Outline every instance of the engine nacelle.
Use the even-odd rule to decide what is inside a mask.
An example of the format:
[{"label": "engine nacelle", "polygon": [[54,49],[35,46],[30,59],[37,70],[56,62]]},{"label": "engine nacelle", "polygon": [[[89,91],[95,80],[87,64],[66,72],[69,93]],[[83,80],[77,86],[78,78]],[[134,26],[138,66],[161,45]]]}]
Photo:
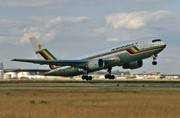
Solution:
[{"label": "engine nacelle", "polygon": [[142,60],[138,60],[138,61],[131,62],[123,65],[122,68],[125,69],[135,69],[139,68],[143,66],[143,61]]},{"label": "engine nacelle", "polygon": [[97,59],[89,61],[88,65],[87,66],[88,69],[92,71],[95,71],[103,68],[105,64],[103,60],[104,59]]}]

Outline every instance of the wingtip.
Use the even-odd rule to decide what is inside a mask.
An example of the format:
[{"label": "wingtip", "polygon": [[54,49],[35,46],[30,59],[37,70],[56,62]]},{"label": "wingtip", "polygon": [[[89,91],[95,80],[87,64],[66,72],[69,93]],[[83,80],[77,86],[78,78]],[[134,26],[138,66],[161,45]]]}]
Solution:
[{"label": "wingtip", "polygon": [[17,61],[19,59],[13,59],[10,61]]}]

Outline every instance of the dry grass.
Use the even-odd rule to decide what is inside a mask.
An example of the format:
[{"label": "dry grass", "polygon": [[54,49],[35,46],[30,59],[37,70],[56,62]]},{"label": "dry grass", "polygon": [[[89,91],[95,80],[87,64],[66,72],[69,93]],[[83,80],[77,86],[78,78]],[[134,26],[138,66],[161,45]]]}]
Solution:
[{"label": "dry grass", "polygon": [[69,90],[61,89],[54,89],[45,90],[47,89],[22,90],[8,90],[0,89],[0,118],[145,118],[143,117],[150,118],[176,118],[180,117],[180,90],[113,90],[99,89],[75,90],[67,89]]}]

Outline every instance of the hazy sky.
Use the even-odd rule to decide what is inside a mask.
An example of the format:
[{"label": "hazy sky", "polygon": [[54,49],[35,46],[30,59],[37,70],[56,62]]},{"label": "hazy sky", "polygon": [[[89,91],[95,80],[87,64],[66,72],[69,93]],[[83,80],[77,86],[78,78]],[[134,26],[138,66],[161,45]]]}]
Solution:
[{"label": "hazy sky", "polygon": [[[163,52],[159,54],[157,66],[151,66],[152,58],[146,59],[142,68],[134,70],[137,71],[155,71],[172,74],[180,74],[180,6],[180,0],[89,0],[35,0],[0,0],[0,53],[1,57],[0,60],[6,68],[48,68],[48,66],[42,66],[34,64],[12,62],[11,59],[16,58],[37,58],[31,45],[28,37],[34,36],[46,45],[54,54],[63,59],[83,54],[96,50],[111,46],[124,44],[124,42],[131,42],[135,39],[146,37],[158,37],[168,44]],[[119,67],[119,71],[126,71]]]}]

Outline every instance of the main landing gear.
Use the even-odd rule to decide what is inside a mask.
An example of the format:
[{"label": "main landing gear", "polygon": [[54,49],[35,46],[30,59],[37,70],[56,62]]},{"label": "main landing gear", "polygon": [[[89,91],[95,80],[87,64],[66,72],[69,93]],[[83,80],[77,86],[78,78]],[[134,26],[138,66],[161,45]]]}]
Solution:
[{"label": "main landing gear", "polygon": [[[109,72],[107,73],[110,73],[105,75],[105,79],[111,79],[109,80],[113,79],[111,80],[115,79],[115,76],[113,75],[111,75],[111,71],[112,69],[110,66],[107,71]],[[82,80],[88,80],[86,81],[91,80],[92,80],[92,76],[84,75],[82,75]]]},{"label": "main landing gear", "polygon": [[83,80],[88,80],[86,81],[91,80],[92,80],[92,76],[84,75],[82,77]]},{"label": "main landing gear", "polygon": [[154,61],[157,59],[158,55],[153,55],[152,58],[153,56],[153,60],[152,65],[157,65],[157,61]]},{"label": "main landing gear", "polygon": [[115,76],[110,74],[112,73],[111,72],[112,68],[110,66],[110,69],[109,67],[107,71],[110,73],[105,75],[105,79],[115,79]]}]

